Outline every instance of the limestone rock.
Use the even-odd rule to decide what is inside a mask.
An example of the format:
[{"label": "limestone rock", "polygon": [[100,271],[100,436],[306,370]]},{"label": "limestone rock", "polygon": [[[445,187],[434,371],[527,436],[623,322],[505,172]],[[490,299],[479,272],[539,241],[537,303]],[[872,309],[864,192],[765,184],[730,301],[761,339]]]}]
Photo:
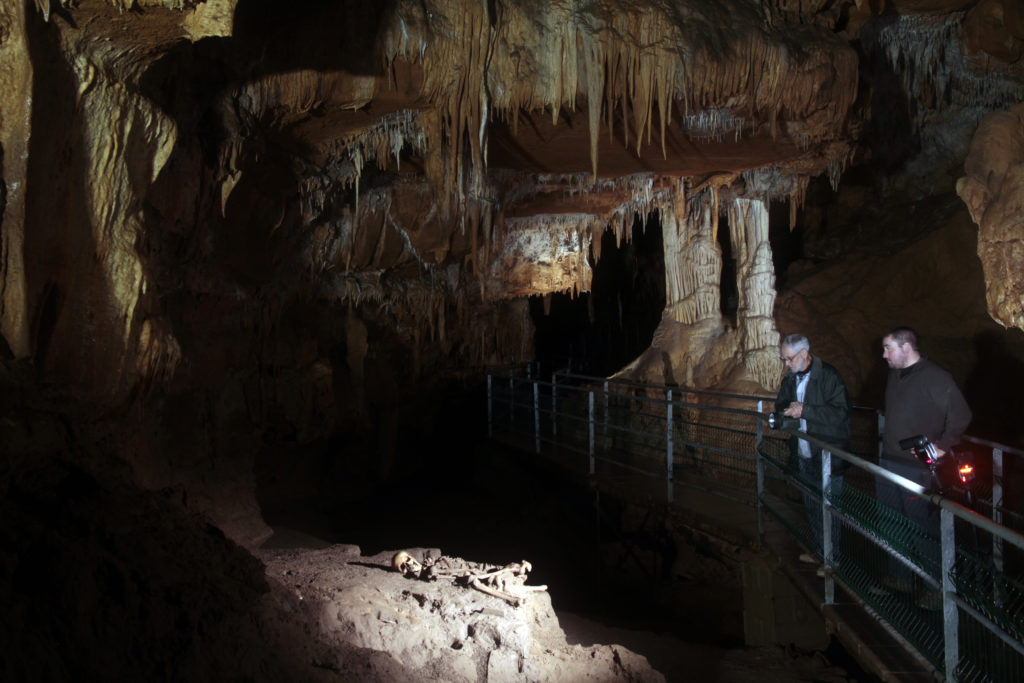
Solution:
[{"label": "limestone rock", "polygon": [[1024,253],[1024,143],[1024,103],[1007,111],[990,114],[980,125],[972,143],[970,155],[965,163],[965,176],[957,183],[957,191],[967,206],[972,218],[979,228],[977,252],[985,271],[986,291],[989,314],[1003,326],[1024,329],[1024,282],[1021,277],[1020,261]]}]

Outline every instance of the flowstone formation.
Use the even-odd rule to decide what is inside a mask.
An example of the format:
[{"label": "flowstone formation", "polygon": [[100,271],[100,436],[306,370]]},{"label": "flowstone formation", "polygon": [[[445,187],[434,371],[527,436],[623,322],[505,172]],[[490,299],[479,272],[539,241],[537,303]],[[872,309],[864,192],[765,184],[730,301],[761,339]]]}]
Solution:
[{"label": "flowstone formation", "polygon": [[1024,103],[1007,111],[990,114],[983,120],[974,137],[964,170],[966,174],[957,184],[957,192],[965,203],[979,229],[977,252],[985,272],[986,292],[989,314],[1003,326],[1024,329],[1024,282],[1021,278],[1021,265],[1024,261]]}]

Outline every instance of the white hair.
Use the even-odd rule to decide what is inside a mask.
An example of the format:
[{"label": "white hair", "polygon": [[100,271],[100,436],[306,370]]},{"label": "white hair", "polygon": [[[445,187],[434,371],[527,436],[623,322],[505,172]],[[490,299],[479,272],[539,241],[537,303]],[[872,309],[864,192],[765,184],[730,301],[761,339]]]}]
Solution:
[{"label": "white hair", "polygon": [[789,347],[795,352],[799,352],[803,350],[809,350],[809,342],[806,336],[796,333],[787,336],[783,339],[780,345],[782,347]]}]

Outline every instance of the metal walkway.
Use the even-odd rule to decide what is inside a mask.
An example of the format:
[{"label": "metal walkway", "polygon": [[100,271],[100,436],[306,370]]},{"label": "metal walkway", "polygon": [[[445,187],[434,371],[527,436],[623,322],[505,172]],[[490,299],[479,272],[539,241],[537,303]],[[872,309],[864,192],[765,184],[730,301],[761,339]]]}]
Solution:
[{"label": "metal walkway", "polygon": [[[543,380],[525,371],[488,376],[488,433],[491,438],[556,459],[592,487],[647,506],[662,508],[686,525],[746,547],[769,551],[822,614],[828,627],[863,665],[884,680],[1024,681],[1024,579],[1024,519],[1003,507],[1003,459],[1024,458],[1024,452],[970,438],[978,476],[970,509],[952,499],[934,494],[877,466],[879,419],[874,410],[856,409],[851,416],[853,439],[850,453],[807,439],[832,451],[812,468],[791,461],[787,432],[768,430],[765,419],[774,399],[631,383],[558,372]],[[887,481],[925,502],[933,517],[913,520],[877,501],[876,490]],[[818,561],[810,565],[797,560],[808,553]],[[834,477],[832,468],[846,470]]]}]

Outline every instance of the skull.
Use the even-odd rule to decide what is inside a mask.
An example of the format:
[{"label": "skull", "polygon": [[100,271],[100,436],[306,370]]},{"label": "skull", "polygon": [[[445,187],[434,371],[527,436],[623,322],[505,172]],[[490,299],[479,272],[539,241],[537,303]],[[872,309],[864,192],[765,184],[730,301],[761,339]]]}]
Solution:
[{"label": "skull", "polygon": [[408,577],[418,577],[423,568],[419,561],[418,561],[407,552],[403,550],[398,552],[393,556],[391,564],[393,569]]}]

